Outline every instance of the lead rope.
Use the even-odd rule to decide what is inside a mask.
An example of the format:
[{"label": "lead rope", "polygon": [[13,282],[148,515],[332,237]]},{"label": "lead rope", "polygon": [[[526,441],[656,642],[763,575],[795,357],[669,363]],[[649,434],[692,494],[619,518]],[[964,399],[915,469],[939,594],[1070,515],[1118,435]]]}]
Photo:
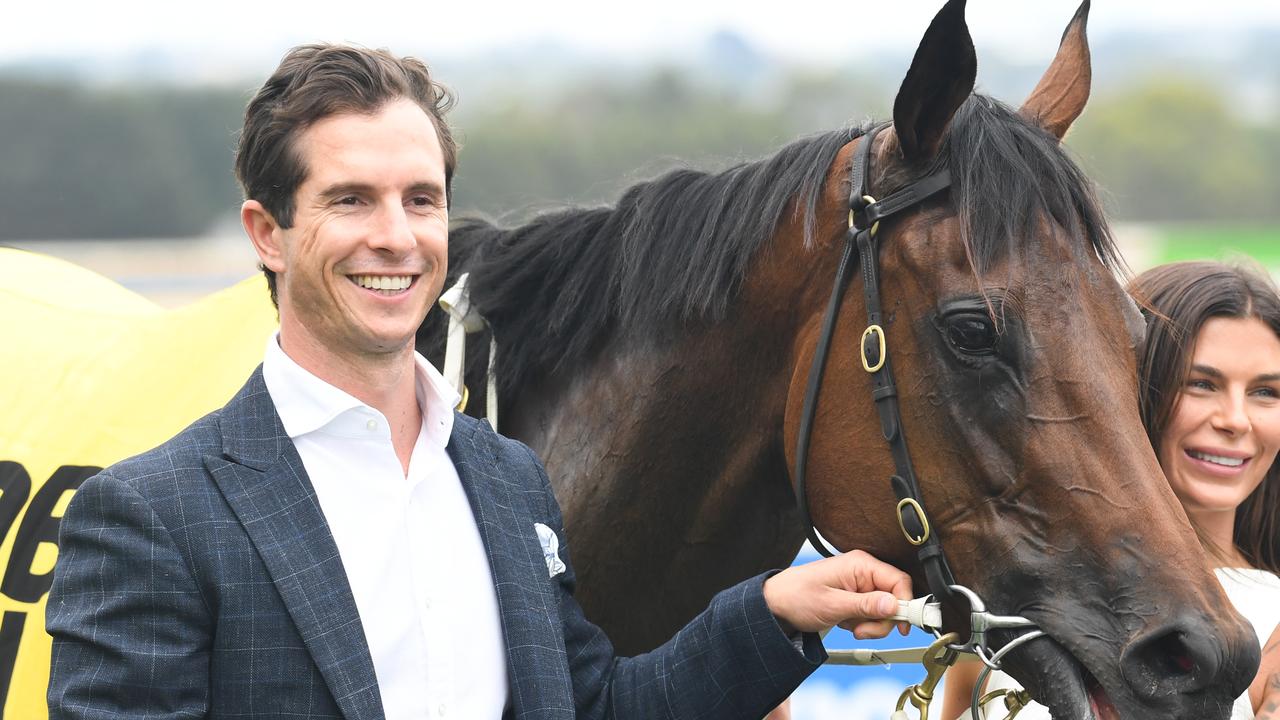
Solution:
[{"label": "lead rope", "polygon": [[[466,342],[467,335],[483,331],[490,327],[469,297],[469,273],[462,273],[454,285],[442,294],[438,301],[439,305],[449,316],[443,375],[461,397],[456,409],[464,412],[470,397],[464,381]],[[495,366],[496,356],[496,338],[491,331],[487,371],[486,402],[486,418],[494,430],[498,430],[498,407]]]},{"label": "lead rope", "polygon": [[[970,705],[970,720],[982,720],[989,717],[986,707],[995,700],[1003,696],[1006,712],[1003,720],[1013,720],[1031,699],[1028,691],[999,689],[982,695],[981,691],[993,670],[999,669],[1005,654],[1022,645],[1045,634],[1023,617],[995,615],[987,611],[980,598],[972,590],[956,584],[951,590],[971,601],[969,640],[961,644],[957,633],[942,634],[941,604],[929,596],[907,601],[898,600],[898,612],[888,619],[895,621],[904,621],[934,634],[936,639],[930,646],[923,648],[829,650],[827,663],[834,665],[885,665],[921,663],[924,667],[927,677],[903,691],[889,720],[910,720],[906,707],[909,702],[920,714],[920,720],[927,720],[936,689],[944,674],[963,655],[974,655],[986,665],[976,682]],[[1016,638],[993,653],[987,645],[987,632],[996,629],[1027,629],[1031,631]]]}]

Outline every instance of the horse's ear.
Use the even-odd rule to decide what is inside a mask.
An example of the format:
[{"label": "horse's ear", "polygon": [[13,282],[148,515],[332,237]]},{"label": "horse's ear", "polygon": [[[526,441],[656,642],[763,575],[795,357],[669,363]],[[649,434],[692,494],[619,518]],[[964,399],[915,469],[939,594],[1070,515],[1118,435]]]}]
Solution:
[{"label": "horse's ear", "polygon": [[1089,96],[1091,81],[1091,61],[1086,31],[1090,0],[1084,0],[1064,32],[1059,49],[1051,65],[1019,111],[1025,118],[1039,125],[1061,140],[1073,122],[1082,112]]},{"label": "horse's ear", "polygon": [[894,127],[903,156],[908,161],[927,160],[936,156],[954,113],[972,92],[976,77],[977,63],[972,41],[964,18],[965,0],[949,0],[935,17],[923,37],[895,100],[893,113]]}]

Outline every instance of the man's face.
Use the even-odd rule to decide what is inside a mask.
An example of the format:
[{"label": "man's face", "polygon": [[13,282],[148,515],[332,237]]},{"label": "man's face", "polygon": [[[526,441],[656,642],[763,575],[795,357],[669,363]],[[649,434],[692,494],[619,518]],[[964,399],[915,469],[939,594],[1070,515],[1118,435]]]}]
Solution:
[{"label": "man's face", "polygon": [[408,352],[418,327],[442,289],[447,267],[447,215],[443,153],[432,121],[422,109],[406,98],[389,102],[373,115],[341,114],[319,120],[300,135],[296,147],[307,173],[296,193],[294,227],[273,230],[280,252],[275,269],[278,276],[282,346],[292,354],[320,357],[335,355],[356,358]]}]

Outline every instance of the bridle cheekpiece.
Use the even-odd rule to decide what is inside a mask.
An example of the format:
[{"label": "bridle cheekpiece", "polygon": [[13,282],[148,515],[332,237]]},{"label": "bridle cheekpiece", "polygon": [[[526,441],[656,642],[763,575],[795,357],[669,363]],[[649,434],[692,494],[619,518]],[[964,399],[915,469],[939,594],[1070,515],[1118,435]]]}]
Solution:
[{"label": "bridle cheekpiece", "polygon": [[937,535],[929,521],[902,428],[897,390],[883,325],[879,285],[878,240],[881,221],[917,206],[952,185],[949,172],[942,167],[877,200],[869,190],[872,150],[877,136],[886,126],[881,124],[864,134],[851,162],[848,228],[836,278],[809,375],[797,442],[796,489],[799,509],[811,544],[826,557],[835,554],[818,535],[809,511],[806,490],[807,457],[823,375],[843,296],[849,283],[855,247],[862,276],[868,322],[858,345],[862,367],[871,377],[873,397],[880,420],[882,434],[890,449],[896,469],[890,481],[897,498],[896,515],[906,541],[917,548],[917,555],[925,571],[930,591],[939,599],[951,598],[954,580]]}]

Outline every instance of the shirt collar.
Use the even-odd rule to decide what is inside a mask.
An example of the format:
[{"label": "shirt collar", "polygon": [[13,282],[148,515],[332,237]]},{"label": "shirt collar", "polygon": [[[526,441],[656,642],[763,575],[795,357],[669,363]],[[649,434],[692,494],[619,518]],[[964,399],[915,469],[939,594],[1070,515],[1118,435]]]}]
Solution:
[{"label": "shirt collar", "polygon": [[[275,332],[268,341],[263,362],[263,377],[284,428],[291,439],[319,430],[349,411],[360,409],[382,416],[374,409],[347,393],[317,377],[290,358],[279,345],[279,333]],[[453,426],[453,411],[461,397],[421,354],[415,352],[415,387],[418,404],[423,413],[424,428],[427,434],[442,446],[446,445]]]}]

